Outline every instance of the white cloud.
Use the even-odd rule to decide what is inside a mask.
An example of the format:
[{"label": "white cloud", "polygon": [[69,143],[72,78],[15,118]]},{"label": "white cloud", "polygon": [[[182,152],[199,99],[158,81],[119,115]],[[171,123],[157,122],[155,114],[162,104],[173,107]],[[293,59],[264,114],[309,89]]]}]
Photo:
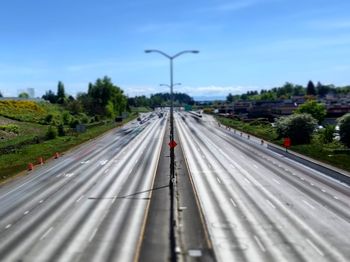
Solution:
[{"label": "white cloud", "polygon": [[[221,86],[211,85],[209,86],[200,86],[196,87],[190,86],[178,86],[174,87],[174,92],[178,92],[185,93],[193,97],[226,97],[230,93],[234,95],[237,94],[241,94],[247,91],[252,90],[260,90],[260,88],[255,86]],[[169,92],[169,87],[149,86],[142,86],[144,85],[133,86],[123,85],[122,88],[129,97],[138,96],[144,95],[149,96],[149,95],[161,92]]]},{"label": "white cloud", "polygon": [[234,94],[240,94],[249,90],[256,90],[257,88],[258,87],[248,86],[221,86],[211,85],[209,86],[204,86],[194,87],[186,86],[177,88],[178,92],[183,92],[188,94],[191,96],[227,96],[229,93]]},{"label": "white cloud", "polygon": [[121,85],[121,87],[124,91],[125,94],[130,97],[139,96],[146,95],[144,96],[149,96],[152,94],[158,93],[161,92],[168,92],[168,88],[162,87],[146,85]]}]

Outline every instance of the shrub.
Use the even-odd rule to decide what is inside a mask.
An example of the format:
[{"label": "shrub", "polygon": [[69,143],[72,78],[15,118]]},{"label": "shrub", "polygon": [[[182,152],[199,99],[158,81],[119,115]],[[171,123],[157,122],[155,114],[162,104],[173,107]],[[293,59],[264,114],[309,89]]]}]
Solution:
[{"label": "shrub", "polygon": [[53,119],[53,115],[52,114],[48,114],[45,118],[45,122],[48,124],[50,124],[51,123]]},{"label": "shrub", "polygon": [[101,117],[99,115],[95,115],[94,120],[95,118],[95,122],[97,122],[101,121]]},{"label": "shrub", "polygon": [[57,126],[57,130],[58,136],[65,136],[65,130],[63,124],[60,124]]},{"label": "shrub", "polygon": [[339,125],[339,131],[340,141],[345,145],[348,147],[350,147],[350,113],[348,113],[346,114],[337,120],[337,121]]},{"label": "shrub", "polygon": [[311,115],[307,114],[295,114],[293,115],[279,118],[276,122],[276,131],[280,138],[286,137],[290,137],[292,141],[292,144],[306,144],[310,143],[311,137],[317,125],[317,120],[312,117]]},{"label": "shrub", "polygon": [[72,119],[71,123],[70,121],[70,126],[71,128],[75,128],[79,123],[80,125],[80,121],[77,119]]},{"label": "shrub", "polygon": [[333,125],[328,125],[324,128],[320,130],[319,131],[319,138],[321,143],[328,144],[332,142],[333,142],[335,130],[335,126]]},{"label": "shrub", "polygon": [[6,132],[11,132],[17,134],[19,133],[19,127],[17,125],[11,124],[6,125],[0,126],[0,130],[2,130]]},{"label": "shrub", "polygon": [[64,112],[62,115],[62,120],[64,124],[65,125],[69,125],[69,124],[71,120],[71,116],[68,112]]},{"label": "shrub", "polygon": [[81,119],[81,122],[85,124],[89,123],[89,118],[87,116],[83,116]]},{"label": "shrub", "polygon": [[46,133],[46,139],[51,140],[51,139],[55,139],[57,135],[56,129],[54,128],[52,127],[54,126],[49,126],[49,127]]}]

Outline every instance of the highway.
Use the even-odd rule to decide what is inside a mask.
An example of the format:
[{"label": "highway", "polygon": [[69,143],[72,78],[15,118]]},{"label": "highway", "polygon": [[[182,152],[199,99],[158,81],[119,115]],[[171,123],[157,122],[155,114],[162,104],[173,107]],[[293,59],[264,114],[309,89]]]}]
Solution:
[{"label": "highway", "polygon": [[203,215],[207,230],[208,239],[212,244],[217,261],[266,261],[270,262],[295,261],[350,261],[350,187],[325,176],[317,171],[288,159],[269,150],[257,140],[221,126],[211,116],[205,115],[200,119],[185,112],[180,112],[175,115],[176,127],[196,193]]},{"label": "highway", "polygon": [[101,137],[84,144],[61,157],[37,168],[29,174],[15,180],[0,187],[0,261],[133,261],[137,259],[142,239],[153,186],[154,179],[159,160],[160,151],[166,129],[166,117],[160,118],[148,114],[141,123],[134,121],[119,129],[115,129]]}]

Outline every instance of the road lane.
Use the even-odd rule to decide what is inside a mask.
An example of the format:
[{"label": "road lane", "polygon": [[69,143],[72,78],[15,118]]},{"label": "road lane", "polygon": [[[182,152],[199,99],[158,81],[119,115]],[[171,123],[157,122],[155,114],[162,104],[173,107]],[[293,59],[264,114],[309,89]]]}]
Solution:
[{"label": "road lane", "polygon": [[27,261],[88,261],[133,261],[142,231],[142,224],[147,211],[149,196],[158,160],[162,138],[165,132],[165,118],[154,117],[141,125],[135,122],[88,143],[37,170],[30,175],[0,188],[1,221],[0,226],[0,254],[1,260],[8,261],[20,260]]},{"label": "road lane", "polygon": [[218,260],[223,261],[291,261],[348,261],[350,257],[350,240],[344,232],[349,232],[350,228],[349,219],[350,215],[349,202],[350,192],[348,188],[327,178],[308,168],[270,152],[258,143],[251,141],[237,133],[219,127],[212,117],[205,115],[202,120],[181,113],[176,115],[176,124],[195,185],[198,192],[210,235]]}]

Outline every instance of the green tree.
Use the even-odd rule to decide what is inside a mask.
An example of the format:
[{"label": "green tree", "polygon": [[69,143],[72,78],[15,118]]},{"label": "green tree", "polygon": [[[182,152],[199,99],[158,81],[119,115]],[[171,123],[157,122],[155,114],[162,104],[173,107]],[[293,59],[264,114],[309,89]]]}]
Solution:
[{"label": "green tree", "polygon": [[244,101],[248,100],[248,95],[246,94],[242,94],[240,97],[240,99]]},{"label": "green tree", "polygon": [[19,94],[18,97],[21,98],[29,98],[29,94],[25,92],[23,92]]},{"label": "green tree", "polygon": [[55,104],[57,101],[57,97],[53,91],[49,90],[50,91],[46,91],[46,92],[42,97],[43,99],[48,101],[53,104]]},{"label": "green tree", "polygon": [[105,108],[106,113],[105,113],[107,117],[112,118],[114,118],[116,115],[116,111],[113,103],[111,102],[113,101],[109,101]]},{"label": "green tree", "polygon": [[304,87],[300,85],[295,85],[293,89],[292,95],[295,96],[304,96],[306,91]]},{"label": "green tree", "polygon": [[57,103],[62,104],[64,103],[66,98],[64,84],[60,81],[58,82],[57,91]]},{"label": "green tree", "polygon": [[0,97],[3,97],[3,95],[1,91],[0,92]]},{"label": "green tree", "polygon": [[323,97],[329,93],[330,91],[330,87],[322,84],[319,81],[316,86],[316,90],[317,94],[321,97]]},{"label": "green tree", "polygon": [[95,84],[89,84],[88,93],[79,95],[78,100],[82,101],[84,106],[90,114],[95,115],[95,114],[104,116],[108,115],[117,114],[121,115],[126,109],[127,99],[122,89],[112,83],[111,79],[106,76],[102,79],[97,79]]},{"label": "green tree", "polygon": [[306,102],[298,107],[296,111],[295,109],[295,113],[299,114],[303,113],[307,113],[309,114],[318,121],[319,125],[323,121],[327,113],[326,107],[325,105],[314,100],[310,100]]},{"label": "green tree", "polygon": [[306,94],[309,95],[316,95],[316,89],[314,83],[310,80],[308,83],[306,90]]},{"label": "green tree", "polygon": [[346,114],[337,120],[337,121],[339,125],[339,131],[340,141],[345,145],[348,147],[350,147],[350,113],[348,113]]},{"label": "green tree", "polygon": [[265,101],[271,100],[269,101],[273,100],[272,101],[276,100],[276,93],[268,91],[269,92],[265,92],[260,95],[260,100],[267,100]]},{"label": "green tree", "polygon": [[228,103],[232,103],[234,98],[234,97],[230,92],[226,98],[226,100]]},{"label": "green tree", "polygon": [[71,114],[76,115],[82,112],[83,112],[83,105],[81,101],[77,100],[68,100],[67,105],[66,103],[66,108],[68,109]]},{"label": "green tree", "polygon": [[286,137],[290,137],[293,145],[301,144],[305,144],[310,143],[311,137],[317,125],[317,120],[313,118],[310,114],[294,114],[287,117],[283,117],[279,118],[276,122],[276,131],[280,138]]}]

